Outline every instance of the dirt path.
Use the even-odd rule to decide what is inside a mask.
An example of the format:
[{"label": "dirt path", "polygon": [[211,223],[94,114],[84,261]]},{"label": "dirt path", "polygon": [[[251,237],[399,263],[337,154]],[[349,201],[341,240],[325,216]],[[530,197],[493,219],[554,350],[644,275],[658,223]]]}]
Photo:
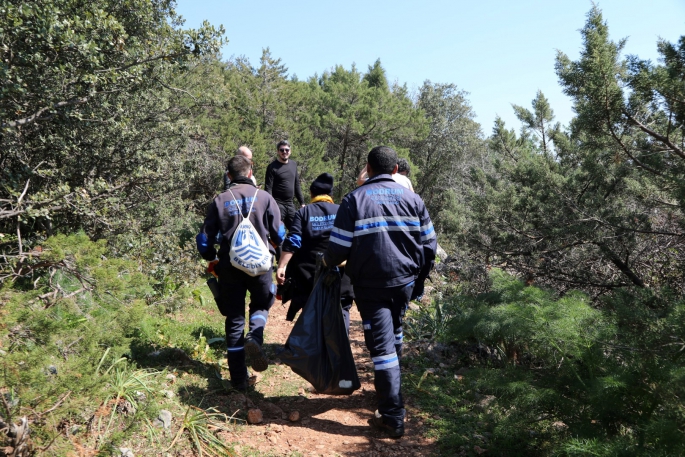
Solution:
[{"label": "dirt path", "polygon": [[[398,440],[388,438],[368,425],[368,421],[376,407],[372,363],[364,344],[360,315],[354,306],[351,313],[350,338],[362,386],[353,395],[341,397],[315,394],[308,383],[292,372],[290,368],[281,364],[273,364],[258,379],[254,391],[246,397],[240,394],[233,394],[227,397],[214,399],[226,410],[241,410],[244,418],[245,407],[258,407],[263,411],[264,420],[262,424],[237,427],[228,439],[239,444],[235,449],[243,455],[255,450],[262,454],[277,456],[348,456],[363,457],[408,456],[432,456],[435,451],[432,441],[424,437],[422,423],[413,417],[413,410],[409,406],[405,427],[405,436]],[[278,300],[273,306],[267,327],[265,348],[273,363],[274,349],[286,341],[293,324],[285,320],[286,310]],[[288,420],[293,411],[300,415],[297,421]]]}]

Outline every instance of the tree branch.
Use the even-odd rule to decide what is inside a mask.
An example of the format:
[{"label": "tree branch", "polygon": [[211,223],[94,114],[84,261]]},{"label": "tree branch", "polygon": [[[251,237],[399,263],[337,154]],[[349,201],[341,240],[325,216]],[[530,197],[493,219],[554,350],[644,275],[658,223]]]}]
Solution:
[{"label": "tree branch", "polygon": [[47,107],[42,108],[30,116],[19,120],[7,122],[2,124],[2,128],[15,128],[30,124],[38,121],[50,119],[53,115],[41,117],[44,112],[53,109],[57,109],[66,106],[78,105],[86,103],[90,97],[83,97],[81,98],[76,98],[66,101],[59,102]]},{"label": "tree branch", "polygon": [[668,137],[661,135],[645,126],[626,111],[624,109],[623,113],[629,120],[641,130],[656,139],[660,141],[666,145],[681,158],[685,160],[685,152],[670,141]]}]

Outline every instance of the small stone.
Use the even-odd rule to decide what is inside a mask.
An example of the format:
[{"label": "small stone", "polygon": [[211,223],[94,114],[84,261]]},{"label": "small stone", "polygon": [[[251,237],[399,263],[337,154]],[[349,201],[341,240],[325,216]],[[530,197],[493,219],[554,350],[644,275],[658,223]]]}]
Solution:
[{"label": "small stone", "polygon": [[161,410],[157,418],[153,422],[153,426],[160,428],[168,429],[171,427],[172,419],[172,415],[170,411],[166,410]]},{"label": "small stone", "polygon": [[137,402],[142,403],[146,401],[147,399],[147,395],[143,392],[139,391],[135,391],[135,393],[134,394]]},{"label": "small stone", "polygon": [[169,399],[174,398],[175,394],[173,391],[169,390],[161,390],[160,392],[164,397],[169,398]]},{"label": "small stone", "polygon": [[250,424],[258,424],[263,422],[263,415],[261,410],[257,408],[253,408],[248,410],[247,422]]},{"label": "small stone", "polygon": [[283,426],[278,424],[273,424],[270,426],[270,430],[274,432],[279,433],[283,432],[284,430]]},{"label": "small stone", "polygon": [[415,303],[411,302],[410,302],[408,306],[409,309],[413,311],[418,311],[420,310],[420,306]]},{"label": "small stone", "polygon": [[166,375],[165,379],[170,382],[173,383],[176,381],[176,376],[173,374],[170,373]]},{"label": "small stone", "polygon": [[119,448],[120,456],[121,457],[135,457],[131,449],[121,447],[123,448]]},{"label": "small stone", "polygon": [[300,419],[300,415],[299,411],[295,410],[293,411],[291,411],[288,416],[288,420],[291,422],[296,422]]},{"label": "small stone", "polygon": [[52,365],[48,366],[47,370],[50,375],[57,375],[58,371],[56,366]]},{"label": "small stone", "polygon": [[434,374],[436,373],[436,369],[434,368],[427,368],[425,371],[425,373],[430,374]]}]

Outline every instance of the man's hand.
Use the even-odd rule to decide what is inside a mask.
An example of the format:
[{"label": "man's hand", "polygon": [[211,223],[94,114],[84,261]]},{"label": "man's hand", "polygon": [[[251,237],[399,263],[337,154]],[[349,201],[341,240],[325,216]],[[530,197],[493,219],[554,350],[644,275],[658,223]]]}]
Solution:
[{"label": "man's hand", "polygon": [[279,267],[277,270],[276,278],[279,285],[283,285],[285,282],[286,277],[285,276],[286,268],[284,267]]}]

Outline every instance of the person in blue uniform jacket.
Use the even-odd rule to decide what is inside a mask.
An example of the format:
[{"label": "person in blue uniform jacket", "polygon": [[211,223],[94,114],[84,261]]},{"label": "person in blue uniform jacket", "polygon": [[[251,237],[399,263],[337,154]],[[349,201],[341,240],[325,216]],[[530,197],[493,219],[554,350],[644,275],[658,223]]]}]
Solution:
[{"label": "person in blue uniform jacket", "polygon": [[[245,362],[245,351],[249,354],[252,368],[257,371],[265,371],[269,362],[262,350],[264,328],[267,322],[269,311],[274,301],[275,289],[271,274],[267,273],[253,277],[233,266],[230,260],[230,244],[235,231],[242,220],[242,216],[248,217],[265,244],[269,246],[268,235],[271,243],[270,250],[274,254],[273,244],[280,245],[285,236],[285,228],[281,221],[279,208],[271,195],[262,190],[257,190],[252,180],[251,162],[243,156],[235,156],[228,161],[230,184],[227,190],[216,197],[208,207],[205,221],[196,239],[198,250],[203,258],[211,263],[216,262],[217,252],[214,246],[218,233],[222,234],[219,251],[214,270],[219,277],[219,295],[216,301],[220,311],[226,318],[225,325],[228,363],[232,386],[239,390],[246,390],[248,385],[248,373]],[[245,296],[250,291],[249,318],[249,332],[244,336],[245,318]]]},{"label": "person in blue uniform jacket", "polygon": [[344,198],[338,211],[324,260],[326,265],[337,265],[346,260],[346,272],[353,285],[355,298],[363,323],[365,342],[374,364],[374,378],[378,407],[370,423],[392,437],[398,438],[404,434],[404,423],[405,412],[401,390],[400,360],[402,348],[402,319],[415,288],[420,289],[433,264],[437,243],[435,231],[423,201],[418,195],[394,181],[392,176],[397,170],[397,154],[391,147],[379,146],[369,152],[367,160],[368,180]]},{"label": "person in blue uniform jacket", "polygon": [[[288,235],[283,244],[277,271],[277,282],[283,285],[288,277],[292,282],[292,299],[287,313],[286,320],[293,321],[298,311],[304,307],[314,286],[317,253],[323,253],[328,245],[330,235],[339,205],[335,204],[331,196],[335,179],[328,173],[322,173],[310,185],[311,203],[300,209],[296,212]],[[344,274],[344,267],[340,267],[342,278],[341,285],[341,305],[347,330],[349,330],[349,312],[354,298],[350,281],[348,276]]]}]

